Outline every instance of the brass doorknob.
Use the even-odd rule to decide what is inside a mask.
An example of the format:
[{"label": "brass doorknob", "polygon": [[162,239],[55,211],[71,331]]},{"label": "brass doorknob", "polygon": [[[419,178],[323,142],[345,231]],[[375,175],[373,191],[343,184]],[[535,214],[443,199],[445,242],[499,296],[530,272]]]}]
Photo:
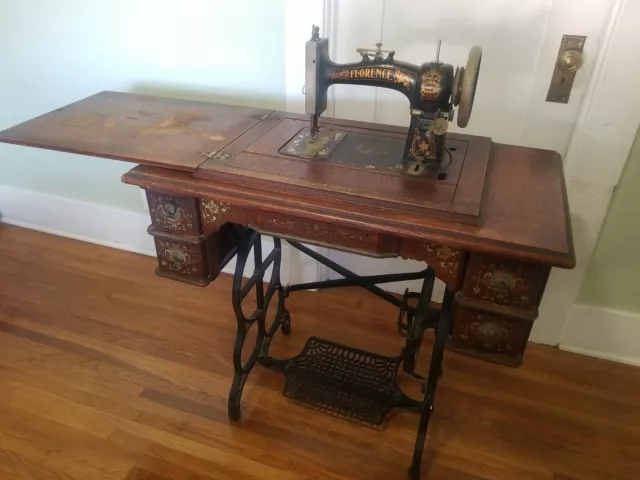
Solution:
[{"label": "brass doorknob", "polygon": [[582,65],[582,55],[580,51],[574,50],[567,50],[560,55],[558,59],[558,65],[559,69],[566,73],[572,73],[578,70]]}]

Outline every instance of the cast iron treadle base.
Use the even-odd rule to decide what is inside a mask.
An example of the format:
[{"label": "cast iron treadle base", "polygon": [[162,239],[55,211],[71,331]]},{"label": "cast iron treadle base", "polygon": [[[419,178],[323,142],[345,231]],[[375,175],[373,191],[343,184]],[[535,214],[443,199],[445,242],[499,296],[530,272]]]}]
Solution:
[{"label": "cast iron treadle base", "polygon": [[388,357],[335,343],[315,337],[311,337],[299,355],[288,361],[284,369],[286,377],[286,384],[283,392],[284,396],[329,413],[370,425],[380,425],[389,411],[395,407],[418,408],[420,403],[403,394],[396,384],[397,371],[402,360],[402,357]]}]

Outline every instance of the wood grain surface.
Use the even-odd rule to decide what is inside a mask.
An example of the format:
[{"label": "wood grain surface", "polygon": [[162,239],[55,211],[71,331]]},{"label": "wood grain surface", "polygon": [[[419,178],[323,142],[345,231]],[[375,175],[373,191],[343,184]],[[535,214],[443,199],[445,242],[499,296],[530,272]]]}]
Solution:
[{"label": "wood grain surface", "polygon": [[116,92],[101,92],[0,132],[0,142],[122,160],[192,172],[200,166],[199,174],[206,178],[226,176],[229,181],[252,188],[260,184],[277,189],[298,190],[301,194],[375,205],[384,208],[392,207],[467,223],[478,224],[487,169],[490,160],[491,138],[454,134],[447,135],[446,144],[450,164],[444,180],[404,175],[402,159],[407,132],[399,133],[397,127],[386,125],[371,128],[370,124],[343,120],[341,125],[323,121],[322,126],[346,136],[329,158],[308,160],[280,154],[279,150],[300,131],[310,125],[308,117],[252,108]]},{"label": "wood grain surface", "polygon": [[152,165],[158,165],[178,170],[193,171],[206,159],[203,154],[221,149],[267,116],[272,111],[260,109],[142,95],[105,91],[37,117],[0,133],[0,141],[10,143]]},{"label": "wood grain surface", "polygon": [[[290,402],[280,395],[285,380],[279,374],[259,368],[250,376],[243,398],[243,420],[236,424],[228,423],[226,410],[235,322],[230,304],[230,277],[223,275],[205,290],[154,276],[155,259],[0,224],[0,478],[4,480],[201,480],[404,479],[417,425],[415,413],[398,413],[380,431],[338,420]],[[425,456],[423,477],[433,480],[630,480],[640,478],[640,370],[531,344],[523,367],[516,370],[448,352]],[[396,353],[402,344],[395,328],[396,310],[362,290],[294,293],[288,300],[292,318],[292,335],[274,340],[274,353],[284,356],[296,353],[311,334],[389,354]],[[406,381],[408,393],[417,393],[413,381]]]},{"label": "wood grain surface", "polygon": [[[447,146],[453,149],[451,179],[442,181],[423,177],[415,178],[388,169],[393,142],[401,142],[406,130],[396,126],[376,125],[344,120],[323,119],[323,125],[350,132],[328,161],[309,161],[281,155],[278,150],[307,123],[307,118],[295,114],[209,103],[114,92],[103,92],[0,132],[0,142],[4,142],[135,162],[144,165],[124,177],[125,182],[153,187],[155,171],[149,165],[165,169],[158,174],[159,190],[191,197],[207,196],[207,190],[222,195],[219,199],[235,206],[242,197],[248,207],[260,206],[285,215],[301,209],[309,219],[346,223],[373,231],[396,232],[401,236],[432,240],[457,247],[499,254],[571,269],[575,263],[568,205],[561,159],[555,152],[493,143],[489,138],[455,134],[447,135]],[[191,179],[192,174],[206,177],[207,181]]]},{"label": "wood grain surface", "polygon": [[196,177],[217,179],[251,188],[263,188],[269,190],[283,190],[321,199],[339,200],[369,206],[406,211],[473,224],[479,221],[487,170],[490,163],[492,143],[491,138],[447,133],[445,145],[448,151],[444,163],[450,162],[444,180],[425,176],[416,177],[405,174],[402,159],[407,133],[399,134],[394,126],[380,125],[375,130],[360,122],[343,120],[342,126],[323,122],[320,138],[338,134],[344,137],[327,158],[299,158],[288,153],[283,147],[301,131],[309,126],[309,119],[300,120],[297,115],[277,113],[285,118],[253,143],[240,150],[233,143],[246,143],[243,136],[222,150],[224,158],[210,158],[197,169]]},{"label": "wood grain surface", "polygon": [[224,202],[236,209],[295,215],[301,218],[423,241],[428,240],[465,250],[495,254],[499,256],[566,268],[575,267],[572,233],[561,158],[556,152],[493,143],[493,158],[488,177],[480,225],[469,225],[404,211],[391,206],[381,209],[359,203],[321,198],[281,189],[269,189],[228,183],[227,178],[212,179],[194,178],[193,174],[145,166],[136,167],[122,177],[124,182],[159,192],[173,193],[181,196],[209,198]]}]

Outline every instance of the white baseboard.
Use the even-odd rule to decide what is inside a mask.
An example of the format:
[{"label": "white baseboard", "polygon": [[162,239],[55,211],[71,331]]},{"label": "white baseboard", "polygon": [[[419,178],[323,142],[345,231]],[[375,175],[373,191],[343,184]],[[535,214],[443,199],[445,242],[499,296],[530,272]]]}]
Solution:
[{"label": "white baseboard", "polygon": [[637,366],[640,366],[640,313],[616,310],[580,304],[573,304],[559,343],[559,349]]},{"label": "white baseboard", "polygon": [[147,234],[146,230],[150,223],[148,215],[97,204],[20,189],[9,186],[0,186],[0,221],[5,223],[114,248],[155,256],[155,249],[152,237]]},{"label": "white baseboard", "polygon": [[[147,213],[137,213],[108,206],[0,185],[0,222],[100,245],[156,257],[153,237],[146,232],[151,220]],[[283,242],[283,253],[281,275],[282,283],[297,283],[317,281],[317,268],[310,259],[300,255]],[[271,237],[263,237],[263,258],[269,253],[274,245]],[[245,276],[249,276],[253,271],[253,256],[250,256],[245,267]],[[223,272],[233,274],[235,269],[235,258],[224,268]]]}]

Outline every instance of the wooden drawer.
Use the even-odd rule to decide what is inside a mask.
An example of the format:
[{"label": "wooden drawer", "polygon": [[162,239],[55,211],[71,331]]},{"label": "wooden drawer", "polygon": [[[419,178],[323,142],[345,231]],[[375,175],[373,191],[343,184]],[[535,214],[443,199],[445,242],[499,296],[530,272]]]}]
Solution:
[{"label": "wooden drawer", "polygon": [[508,260],[488,255],[472,253],[469,257],[462,291],[466,297],[478,299],[503,305],[525,309],[537,307],[540,302],[549,273],[550,267],[530,263]]},{"label": "wooden drawer", "polygon": [[161,276],[202,286],[206,285],[215,279],[224,267],[229,259],[229,255],[236,245],[236,238],[233,234],[234,225],[229,224],[224,226],[218,231],[206,237],[202,236],[196,237],[180,236],[164,233],[152,226],[147,230],[154,238],[158,261],[158,267],[155,273]]},{"label": "wooden drawer", "polygon": [[158,261],[158,268],[156,273],[161,276],[165,276],[173,279],[186,280],[192,283],[205,284],[210,282],[206,255],[205,250],[206,245],[204,241],[186,241],[168,237],[154,236],[155,243]]},{"label": "wooden drawer", "polygon": [[500,307],[480,301],[469,299],[458,293],[455,300],[453,329],[451,339],[451,345],[452,349],[491,360],[512,365],[520,365],[533,323],[537,315],[537,310],[526,311],[514,310],[508,307]]},{"label": "wooden drawer", "polygon": [[146,192],[152,224],[157,230],[182,235],[189,235],[196,236],[201,234],[200,219],[197,198],[176,196],[147,190]]},{"label": "wooden drawer", "polygon": [[258,215],[248,217],[249,226],[266,235],[271,235],[323,246],[376,256],[385,257],[394,257],[398,255],[399,243],[397,237],[346,227],[284,215],[267,214],[262,212]]}]

